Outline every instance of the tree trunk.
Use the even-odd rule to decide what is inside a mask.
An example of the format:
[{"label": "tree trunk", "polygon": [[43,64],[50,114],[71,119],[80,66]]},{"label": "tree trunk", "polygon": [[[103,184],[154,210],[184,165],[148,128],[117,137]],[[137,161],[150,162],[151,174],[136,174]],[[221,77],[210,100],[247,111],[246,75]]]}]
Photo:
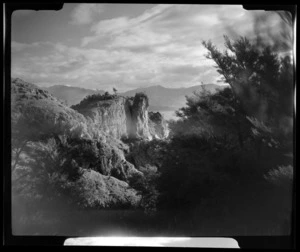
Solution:
[{"label": "tree trunk", "polygon": [[25,141],[21,146],[17,152],[16,151],[15,161],[12,167],[12,171],[14,171],[18,163],[20,155],[26,145],[28,141],[26,139]]}]

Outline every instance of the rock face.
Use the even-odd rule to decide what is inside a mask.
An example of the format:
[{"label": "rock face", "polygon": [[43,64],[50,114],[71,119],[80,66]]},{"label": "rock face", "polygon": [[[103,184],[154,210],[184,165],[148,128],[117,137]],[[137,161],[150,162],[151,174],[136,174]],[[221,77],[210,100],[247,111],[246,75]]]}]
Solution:
[{"label": "rock face", "polygon": [[134,98],[127,98],[119,96],[114,96],[109,99],[104,99],[100,95],[98,99],[89,99],[77,105],[73,106],[73,108],[83,115],[89,120],[93,122],[98,128],[100,130],[108,134],[117,139],[126,138],[149,140],[154,138],[164,138],[168,135],[167,126],[160,113],[152,114],[153,121],[149,120],[148,113],[149,102],[147,96],[141,93],[137,93]]},{"label": "rock face", "polygon": [[157,139],[162,139],[168,137],[169,133],[169,131],[168,126],[162,115],[158,112],[150,112],[148,113],[149,117],[149,124],[150,132],[153,137]]},{"label": "rock face", "polygon": [[105,143],[101,144],[99,151],[100,166],[95,169],[104,175],[111,176],[124,181],[128,181],[131,177],[135,175],[142,176],[142,173],[139,171],[130,163],[125,159],[124,150],[111,141],[107,141],[107,143]]},{"label": "rock face", "polygon": [[[38,148],[41,139],[66,139],[64,153],[73,153],[70,162],[86,172],[75,182],[81,184],[81,193],[86,200],[86,204],[104,206],[114,204],[125,204],[126,198],[133,202],[138,202],[136,191],[127,184],[131,179],[143,175],[144,170],[157,169],[160,165],[160,151],[154,142],[161,140],[147,141],[153,138],[163,138],[167,136],[167,126],[160,113],[150,113],[148,118],[148,109],[149,103],[146,95],[139,93],[131,98],[127,98],[114,95],[106,96],[95,95],[90,99],[85,99],[79,104],[71,108],[53,96],[47,91],[37,87],[36,85],[25,82],[19,79],[13,79],[11,85],[12,142],[17,142],[26,139]],[[132,148],[120,140],[122,137],[138,140]],[[109,195],[113,193],[118,196],[115,198]],[[30,155],[30,151],[24,153]],[[132,151],[132,156],[128,153]]]},{"label": "rock face", "polygon": [[85,145],[92,149],[93,144],[97,143],[98,148],[94,148],[98,157],[100,165],[91,168],[102,174],[112,176],[123,181],[127,181],[133,175],[142,175],[142,173],[126,160],[124,154],[128,151],[128,147],[118,139],[106,134],[112,132],[112,135],[120,136],[126,133],[126,125],[125,98],[120,97],[114,100],[102,101],[100,106],[93,104],[84,111],[85,114],[93,116],[94,121],[90,120],[76,111],[68,107],[62,102],[51,95],[49,92],[39,88],[33,84],[25,82],[20,79],[13,79],[11,85],[11,96],[12,138],[15,140],[27,139],[31,141],[38,141],[43,137],[50,137],[54,135],[67,135],[82,144],[82,149]]},{"label": "rock face", "polygon": [[131,128],[130,135],[134,138],[148,139],[151,140],[152,138],[150,134],[149,128],[148,111],[149,104],[148,97],[145,95],[141,93],[137,93],[134,98],[131,108],[130,107],[131,116],[132,117],[128,118],[131,122],[132,127]]},{"label": "rock face", "polygon": [[126,99],[122,97],[116,97],[109,100],[97,100],[89,102],[84,104],[80,104],[73,108],[77,110],[77,111],[94,122],[100,130],[114,137],[119,139],[123,136],[127,136],[127,129],[126,125],[127,121],[126,111]]}]

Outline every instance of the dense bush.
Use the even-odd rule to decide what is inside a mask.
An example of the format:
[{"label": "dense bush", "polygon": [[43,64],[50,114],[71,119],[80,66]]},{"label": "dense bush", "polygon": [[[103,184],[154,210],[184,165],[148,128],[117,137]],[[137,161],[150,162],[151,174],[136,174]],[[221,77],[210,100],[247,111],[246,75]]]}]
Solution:
[{"label": "dense bush", "polygon": [[117,97],[117,94],[110,94],[107,92],[103,93],[105,94],[94,94],[86,96],[79,104],[73,105],[70,107],[76,110],[77,109],[81,107],[83,107],[92,102],[99,101],[109,100],[113,99]]},{"label": "dense bush", "polygon": [[[56,200],[62,197],[68,202],[84,207],[98,207],[102,208],[113,207],[126,207],[136,205],[139,199],[134,190],[129,187],[127,183],[108,176],[101,175],[110,172],[104,171],[102,155],[107,161],[110,157],[116,167],[118,160],[113,160],[120,156],[114,153],[114,149],[107,149],[104,143],[88,139],[82,139],[63,136],[58,136],[55,138],[51,138],[45,141],[39,141],[31,144],[30,149],[25,150],[28,156],[27,161],[24,160],[13,173],[13,191],[18,195],[30,202],[37,200],[46,201]],[[101,151],[109,150],[109,153],[102,153]],[[98,172],[92,170],[92,169],[100,171]]]},{"label": "dense bush", "polygon": [[157,183],[159,175],[155,170],[144,170],[143,175],[144,176],[141,176],[137,174],[131,177],[129,181],[130,186],[136,190],[141,197],[140,205],[139,206],[148,214],[152,214],[156,212],[157,208],[157,203],[159,195],[159,192],[157,188]]},{"label": "dense bush", "polygon": [[[180,119],[169,123],[171,140],[168,145],[168,154],[165,158],[160,171],[161,175],[158,180],[158,187],[160,194],[158,201],[158,207],[162,209],[176,209],[181,212],[199,209],[208,218],[225,215],[238,225],[252,226],[251,222],[262,222],[257,224],[261,230],[266,230],[262,223],[275,223],[281,226],[290,221],[291,203],[291,191],[293,178],[291,153],[292,149],[292,126],[287,122],[283,125],[283,121],[291,116],[291,67],[289,59],[280,59],[268,49],[259,51],[246,39],[242,38],[236,41],[232,42],[226,38],[226,46],[233,54],[219,52],[210,42],[202,44],[210,51],[208,57],[216,62],[219,72],[231,86],[214,94],[207,93],[203,94],[194,93],[192,97],[187,97],[187,105],[176,112]],[[289,107],[283,109],[283,102]],[[281,227],[274,232],[282,232]],[[281,90],[284,97],[278,96]],[[266,109],[262,109],[264,103]],[[243,68],[242,63],[247,70]]]}]

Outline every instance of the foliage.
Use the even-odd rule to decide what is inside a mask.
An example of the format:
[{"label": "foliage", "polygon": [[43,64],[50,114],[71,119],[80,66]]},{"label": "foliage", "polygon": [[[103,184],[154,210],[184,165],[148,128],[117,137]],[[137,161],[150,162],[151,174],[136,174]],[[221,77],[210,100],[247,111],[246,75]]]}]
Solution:
[{"label": "foliage", "polygon": [[203,41],[203,44],[208,50],[207,58],[214,60],[217,66],[217,70],[222,76],[224,81],[230,85],[236,97],[240,102],[243,108],[249,116],[253,116],[263,121],[270,121],[278,122],[283,115],[291,116],[293,106],[292,102],[293,94],[293,73],[292,62],[289,56],[280,59],[277,54],[273,52],[270,47],[258,48],[255,43],[251,43],[246,37],[241,37],[237,40],[233,42],[225,35],[225,46],[227,50],[222,53],[209,41],[207,42]]},{"label": "foliage", "polygon": [[99,93],[86,96],[80,103],[75,105],[71,106],[71,108],[75,109],[75,110],[85,106],[92,102],[101,101],[110,100],[116,98],[117,96],[116,91],[115,94],[110,94],[107,92],[103,93],[105,94],[101,94]]},{"label": "foliage", "polygon": [[286,166],[278,166],[278,168],[276,169],[270,170],[264,177],[265,179],[278,186],[283,186],[289,188],[287,189],[291,189],[292,185],[293,177],[293,167],[290,165]]},{"label": "foliage", "polygon": [[161,175],[158,179],[158,189],[160,193],[158,200],[158,207],[162,209],[180,209],[184,211],[199,207],[207,210],[208,217],[226,214],[232,217],[236,215],[243,216],[240,212],[248,213],[247,217],[240,217],[239,223],[245,222],[253,217],[273,219],[277,223],[283,223],[287,219],[291,209],[291,193],[290,189],[293,178],[292,167],[292,160],[289,156],[292,151],[292,128],[288,120],[292,114],[292,66],[289,58],[280,58],[268,48],[258,48],[246,38],[241,38],[233,42],[225,36],[225,45],[228,49],[222,53],[210,42],[202,42],[209,52],[208,57],[214,60],[217,65],[218,71],[231,86],[215,94],[205,93],[196,93],[192,96],[187,98],[187,105],[176,113],[180,120],[169,122],[171,137],[168,146],[168,154],[165,158],[160,170]]},{"label": "foliage", "polygon": [[157,189],[157,182],[159,175],[156,171],[150,170],[144,170],[143,175],[144,176],[140,176],[137,174],[131,177],[129,181],[130,186],[136,190],[141,197],[140,205],[144,211],[148,214],[152,214],[156,212],[157,208],[156,204],[159,196],[159,193]]},{"label": "foliage", "polygon": [[135,195],[135,191],[129,188],[127,184],[114,178],[107,177],[90,169],[101,170],[101,148],[105,148],[103,144],[96,141],[85,139],[76,139],[68,137],[59,136],[55,138],[51,138],[45,141],[40,141],[32,144],[31,149],[26,151],[30,155],[30,159],[23,167],[19,166],[13,173],[13,190],[18,194],[30,201],[38,199],[49,201],[63,196],[70,203],[76,204],[82,207],[98,207],[102,208],[111,207],[124,207],[133,206],[137,204],[139,197]]},{"label": "foliage", "polygon": [[91,170],[90,171],[86,170],[83,175],[76,181],[74,185],[74,189],[73,198],[77,199],[77,203],[81,206],[85,208],[101,208],[124,207],[134,207],[138,204],[139,198],[136,194],[134,190],[130,189],[126,183],[122,181],[117,180],[111,176],[110,178],[102,175],[101,174]]},{"label": "foliage", "polygon": [[[171,132],[178,134],[192,134],[196,133],[200,134],[204,132],[211,135],[221,135],[232,138],[237,138],[241,147],[242,147],[246,139],[250,129],[250,124],[247,120],[240,105],[236,100],[230,88],[226,88],[214,94],[211,94],[207,92],[203,93],[194,93],[195,96],[187,97],[187,106],[175,111],[178,117],[183,119],[177,123],[170,123]],[[189,131],[186,130],[188,126]]]},{"label": "foliage", "polygon": [[136,93],[134,99],[134,103],[136,103],[140,101],[141,99],[145,99],[146,101],[146,105],[148,108],[149,104],[149,99],[147,95],[148,94],[146,94],[142,92],[138,92],[140,93]]}]

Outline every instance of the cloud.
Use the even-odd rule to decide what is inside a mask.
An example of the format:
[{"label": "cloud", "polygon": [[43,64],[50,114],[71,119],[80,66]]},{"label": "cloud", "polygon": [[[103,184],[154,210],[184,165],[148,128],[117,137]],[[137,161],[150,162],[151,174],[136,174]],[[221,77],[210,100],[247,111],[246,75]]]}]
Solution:
[{"label": "cloud", "polygon": [[[34,80],[35,83],[43,83],[43,85],[53,84],[65,84],[79,86],[84,86],[88,88],[99,88],[109,90],[112,84],[116,86],[119,91],[123,91],[144,86],[161,84],[165,86],[180,87],[185,86],[196,85],[200,83],[198,76],[207,69],[206,67],[207,63],[198,59],[195,55],[202,54],[191,48],[185,47],[180,48],[179,45],[174,44],[169,46],[169,51],[179,49],[183,52],[191,51],[190,53],[176,54],[167,56],[163,53],[156,53],[150,50],[144,50],[141,46],[140,51],[132,50],[126,48],[105,48],[99,49],[76,47],[70,47],[58,42],[57,44],[51,44],[51,51],[45,56],[26,56],[18,57],[14,54],[12,60],[12,69],[14,74],[29,81]],[[47,44],[40,44],[41,50]],[[22,47],[27,47],[33,45],[22,45]]]},{"label": "cloud", "polygon": [[16,41],[12,41],[11,43],[11,47],[12,53],[14,53],[24,51],[30,49],[36,49],[41,47],[42,46],[53,46],[53,43],[49,42],[44,42],[46,41],[40,42],[42,41],[30,43],[21,43]]},{"label": "cloud", "polygon": [[38,46],[40,45],[38,44],[40,43],[36,42],[29,44],[25,43],[21,43],[14,41],[13,42],[12,40],[11,45],[12,52],[16,52],[23,51],[25,49],[34,48]]},{"label": "cloud", "polygon": [[183,75],[187,75],[191,76],[199,74],[200,71],[204,69],[208,70],[207,69],[207,66],[194,66],[190,64],[185,64],[187,65],[178,65],[170,67],[168,66],[163,68],[162,71],[166,74]]},{"label": "cloud", "polygon": [[80,4],[76,6],[71,13],[71,23],[74,24],[79,25],[90,24],[93,20],[94,17],[103,12],[103,6],[98,4]]},{"label": "cloud", "polygon": [[[150,21],[154,18],[158,16],[173,5],[161,4],[147,10],[143,13],[137,17],[133,18],[124,17],[126,16],[106,20],[102,20],[92,26],[90,30],[95,34],[92,36],[88,36],[82,39],[82,46],[87,46],[89,43],[94,42],[106,35],[111,36],[125,35],[127,32],[133,37],[135,36],[136,41],[138,36],[138,38],[144,37],[138,33],[143,30],[143,25]],[[151,33],[151,31],[146,31],[143,33]],[[129,38],[128,42],[131,39]],[[118,39],[121,40],[123,39]]]},{"label": "cloud", "polygon": [[[20,77],[45,85],[63,84],[110,90],[112,84],[121,92],[144,86],[157,85],[162,85],[166,87],[187,87],[200,84],[201,80],[205,83],[216,83],[220,76],[217,72],[213,61],[205,58],[206,50],[201,44],[202,40],[210,39],[218,48],[223,49],[223,34],[228,34],[232,36],[241,35],[254,36],[253,25],[256,16],[251,12],[243,10],[241,6],[197,5],[158,5],[145,11],[136,17],[120,16],[96,22],[96,14],[102,11],[102,7],[87,4],[76,6],[72,15],[83,18],[76,24],[90,24],[86,27],[78,27],[78,29],[85,29],[89,27],[90,34],[83,38],[78,36],[82,46],[68,46],[62,41],[58,43],[36,42],[29,44],[13,42],[12,47],[13,51],[12,66],[12,71]],[[277,27],[276,21],[266,22],[264,29],[272,26]],[[29,55],[22,54],[18,52],[25,52]],[[85,14],[79,16],[80,11]],[[47,45],[48,50],[43,52]],[[105,8],[109,9],[105,4]]]},{"label": "cloud", "polygon": [[140,25],[152,19],[160,14],[167,9],[172,7],[172,5],[168,5],[162,4],[154,7],[150,9],[145,11],[144,13],[139,16],[135,18],[121,17],[111,19],[103,20],[100,21],[91,27],[91,31],[96,33],[95,34],[97,35],[105,33],[116,34],[123,32],[129,29],[134,29],[135,27]]}]

